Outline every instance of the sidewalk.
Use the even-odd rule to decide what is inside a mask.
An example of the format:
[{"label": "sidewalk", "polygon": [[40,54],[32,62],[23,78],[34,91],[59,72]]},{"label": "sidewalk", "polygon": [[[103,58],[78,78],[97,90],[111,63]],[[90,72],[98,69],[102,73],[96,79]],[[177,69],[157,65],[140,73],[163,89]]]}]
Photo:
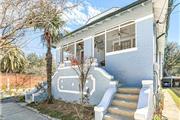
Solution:
[{"label": "sidewalk", "polygon": [[41,115],[26,108],[21,106],[15,102],[10,100],[8,101],[9,100],[2,102],[0,102],[0,120],[49,120],[49,119]]},{"label": "sidewalk", "polygon": [[180,111],[177,107],[170,94],[165,90],[164,93],[164,98],[165,96],[164,101],[164,105],[163,116],[167,117],[168,119],[169,120],[180,120]]}]

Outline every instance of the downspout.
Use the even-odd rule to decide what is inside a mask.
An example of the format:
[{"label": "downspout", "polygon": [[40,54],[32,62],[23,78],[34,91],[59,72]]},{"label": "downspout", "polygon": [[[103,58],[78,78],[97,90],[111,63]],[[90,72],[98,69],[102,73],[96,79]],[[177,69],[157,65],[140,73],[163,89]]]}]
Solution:
[{"label": "downspout", "polygon": [[[167,38],[169,25],[171,10],[172,10],[173,0],[168,0],[168,7],[167,16],[163,22],[159,21],[160,20],[154,21],[155,26],[154,24],[154,31],[156,32],[155,36],[156,36],[155,38],[156,42],[155,40],[156,44],[156,62],[158,62],[158,57],[159,47],[158,40],[165,35],[165,45],[167,42]],[[157,32],[158,24],[164,24],[162,23],[166,24],[166,31],[163,33],[157,36]],[[154,92],[155,101],[154,106],[156,110],[156,106],[157,96],[159,92],[159,90],[158,92],[159,87],[160,86],[155,86],[156,88]],[[154,69],[154,78],[156,81],[156,85],[157,85],[157,79],[159,79],[157,71]],[[152,4],[153,4],[153,12],[155,15],[155,9],[154,7],[155,1],[153,0]]]},{"label": "downspout", "polygon": [[[172,10],[173,0],[168,0],[168,5],[167,18],[166,16],[164,21],[158,21],[160,20],[154,21],[155,26],[154,24],[154,30],[156,34],[155,33],[156,38],[155,36],[156,48],[156,62],[158,62],[158,57],[159,47],[158,40],[165,35],[165,45],[167,42],[168,30],[169,26],[170,16]],[[157,37],[157,33],[158,31],[157,32],[158,24],[164,24],[162,23],[166,24],[166,31],[158,36]],[[153,9],[153,13],[155,14],[155,10],[154,5],[155,7],[154,3],[155,5],[155,1],[153,0],[152,5]],[[154,68],[154,76],[156,77],[157,76],[159,80],[159,77],[157,75],[159,74],[157,72]],[[157,88],[156,90],[158,90],[158,85]]]}]

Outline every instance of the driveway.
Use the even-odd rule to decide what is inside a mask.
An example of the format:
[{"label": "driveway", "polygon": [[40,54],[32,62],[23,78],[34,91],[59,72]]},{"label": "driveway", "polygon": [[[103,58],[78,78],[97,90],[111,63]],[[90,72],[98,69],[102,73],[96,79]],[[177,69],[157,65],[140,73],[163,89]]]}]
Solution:
[{"label": "driveway", "polygon": [[8,100],[1,101],[0,106],[0,120],[49,120],[49,119],[35,112],[30,110],[25,107],[22,106],[18,104],[12,99],[6,99]]}]

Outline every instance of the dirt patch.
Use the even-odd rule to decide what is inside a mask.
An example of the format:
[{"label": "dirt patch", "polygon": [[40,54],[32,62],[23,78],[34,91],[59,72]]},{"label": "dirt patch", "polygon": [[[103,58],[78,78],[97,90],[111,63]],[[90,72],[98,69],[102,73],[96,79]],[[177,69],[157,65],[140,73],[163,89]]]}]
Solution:
[{"label": "dirt patch", "polygon": [[94,111],[93,106],[83,106],[79,104],[76,103],[72,104],[74,103],[69,103],[62,101],[54,101],[53,104],[49,104],[45,103],[35,104],[34,103],[27,105],[34,108],[41,112],[41,113],[46,114],[52,117],[58,118],[62,120],[82,120],[83,117],[83,120],[92,120],[94,117]]}]

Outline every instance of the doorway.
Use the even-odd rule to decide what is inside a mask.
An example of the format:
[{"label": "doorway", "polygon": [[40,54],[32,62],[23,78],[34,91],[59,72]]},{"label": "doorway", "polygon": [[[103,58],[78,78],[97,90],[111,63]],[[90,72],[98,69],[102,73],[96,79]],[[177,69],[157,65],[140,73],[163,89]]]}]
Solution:
[{"label": "doorway", "polygon": [[98,66],[102,67],[100,66],[105,66],[105,34],[103,34],[96,36],[94,39],[94,58],[97,59],[98,65]]}]

